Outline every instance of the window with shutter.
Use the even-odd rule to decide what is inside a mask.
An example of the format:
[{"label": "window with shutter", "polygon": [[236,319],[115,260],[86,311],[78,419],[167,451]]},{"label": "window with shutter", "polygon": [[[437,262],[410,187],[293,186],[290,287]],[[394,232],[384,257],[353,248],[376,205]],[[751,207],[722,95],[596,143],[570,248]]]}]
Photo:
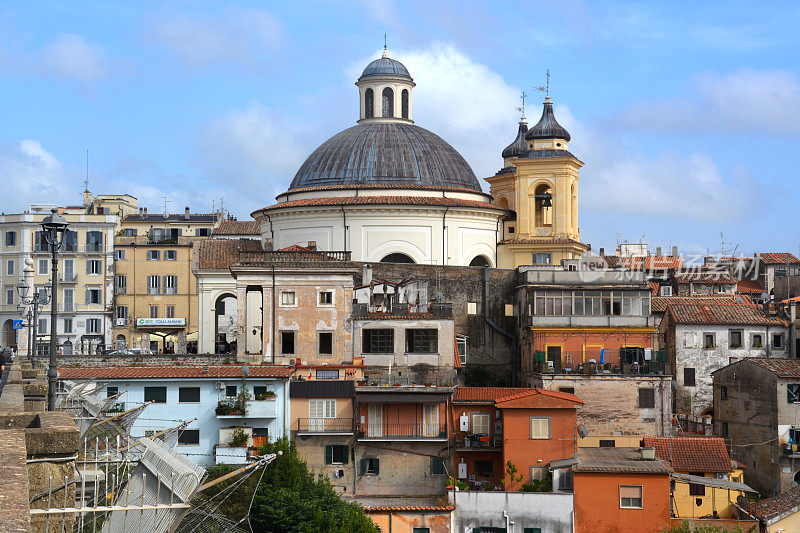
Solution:
[{"label": "window with shutter", "polygon": [[530,417],[530,439],[550,439],[550,417]]},{"label": "window with shutter", "polygon": [[642,509],[642,486],[619,485],[620,508],[633,508]]},{"label": "window with shutter", "polygon": [[474,413],[472,416],[472,434],[490,434],[490,422],[491,418],[488,413]]},{"label": "window with shutter", "polygon": [[654,389],[650,388],[639,388],[639,408],[654,408],[655,406]]},{"label": "window with shutter", "polygon": [[787,399],[788,403],[800,403],[800,384],[787,384]]}]

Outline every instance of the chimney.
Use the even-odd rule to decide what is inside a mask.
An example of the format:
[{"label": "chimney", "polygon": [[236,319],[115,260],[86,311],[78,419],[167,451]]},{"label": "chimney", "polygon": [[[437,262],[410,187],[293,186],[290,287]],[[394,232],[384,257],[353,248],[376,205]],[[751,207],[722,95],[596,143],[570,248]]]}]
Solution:
[{"label": "chimney", "polygon": [[308,248],[313,251],[314,251],[317,249],[317,245],[316,241],[308,241],[307,248]]},{"label": "chimney", "polygon": [[657,248],[656,246],[656,255],[657,257],[661,257],[662,255],[662,249],[659,245]]},{"label": "chimney", "polygon": [[188,220],[190,217],[190,210],[189,206],[186,206],[185,209],[184,218]]},{"label": "chimney", "polygon": [[143,213],[143,209],[144,208],[140,207],[138,209],[138,214],[141,216]]},{"label": "chimney", "polygon": [[146,216],[147,216],[147,207],[143,207],[143,215]]},{"label": "chimney", "polygon": [[603,247],[602,247],[600,248],[599,249],[599,254],[601,257],[605,255],[605,251]]},{"label": "chimney", "polygon": [[372,269],[371,265],[365,264],[362,268],[362,285],[367,285],[371,284],[372,280]]},{"label": "chimney", "polygon": [[678,248],[677,246],[673,246],[672,249],[672,257],[678,257]]},{"label": "chimney", "polygon": [[640,450],[642,460],[651,461],[655,460],[655,447],[641,447]]},{"label": "chimney", "polygon": [[267,251],[273,251],[274,249],[274,242],[272,238],[266,238],[264,242],[264,249]]}]

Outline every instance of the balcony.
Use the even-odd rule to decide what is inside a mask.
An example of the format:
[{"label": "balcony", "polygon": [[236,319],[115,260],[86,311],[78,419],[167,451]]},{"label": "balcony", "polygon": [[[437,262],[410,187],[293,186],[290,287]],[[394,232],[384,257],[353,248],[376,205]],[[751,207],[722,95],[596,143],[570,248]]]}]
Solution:
[{"label": "balcony", "polygon": [[502,449],[503,438],[501,433],[489,434],[474,434],[468,433],[456,438],[453,443],[457,451],[463,452],[498,451]]},{"label": "balcony", "polygon": [[305,434],[352,434],[354,431],[354,422],[353,418],[298,418],[295,424],[294,431]]},{"label": "balcony", "polygon": [[364,303],[353,303],[352,317],[357,318],[370,318],[377,314],[383,317],[402,317],[412,315],[433,315],[429,318],[436,319],[453,317],[452,308],[452,304],[448,303],[429,303],[416,305],[408,303],[395,303],[388,307],[380,305],[371,305]]},{"label": "balcony", "polygon": [[377,424],[369,423],[359,424],[358,440],[410,440],[433,441],[447,441],[447,429],[446,424],[437,424],[413,422],[411,423],[395,423]]},{"label": "balcony", "polygon": [[220,401],[216,409],[216,417],[219,419],[235,419],[239,418],[252,419],[277,418],[277,403],[274,398],[271,399],[246,401],[246,407],[244,413],[235,400],[224,400]]},{"label": "balcony", "polygon": [[77,275],[73,273],[63,273],[59,274],[59,282],[63,284],[70,284],[77,283]]}]

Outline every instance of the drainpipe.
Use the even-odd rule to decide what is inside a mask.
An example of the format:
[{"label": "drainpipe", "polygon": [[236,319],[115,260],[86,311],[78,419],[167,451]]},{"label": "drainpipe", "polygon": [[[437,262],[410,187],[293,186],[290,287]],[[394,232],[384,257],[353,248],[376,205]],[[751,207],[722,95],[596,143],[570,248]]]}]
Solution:
[{"label": "drainpipe", "polygon": [[270,227],[270,236],[273,240],[274,243],[274,233],[273,226],[271,221],[271,217],[269,214],[265,213],[266,216],[268,220]]},{"label": "drainpipe", "polygon": [[343,218],[343,246],[342,250],[347,252],[347,231],[346,212],[343,205],[341,206],[340,207],[342,212]]},{"label": "drainpipe", "polygon": [[[273,263],[271,270],[272,270],[272,286],[271,325],[271,329],[270,333],[271,337],[271,364],[275,364],[275,348],[277,340],[276,337],[276,329],[275,325],[276,319],[276,312],[275,277],[275,268]],[[262,345],[263,343],[263,332],[262,334]]]},{"label": "drainpipe", "polygon": [[393,511],[389,510],[389,524],[388,533],[392,533],[392,512]]},{"label": "drainpipe", "polygon": [[495,264],[497,267],[498,259],[498,251],[499,231],[499,227],[501,220],[502,217],[498,217],[496,224],[496,229],[495,234],[496,232],[495,241]]},{"label": "drainpipe", "polygon": [[442,224],[443,224],[442,230],[443,246],[443,258],[442,265],[447,265],[448,247],[446,241],[446,215],[449,210],[449,206],[447,206],[443,214],[443,220]]}]

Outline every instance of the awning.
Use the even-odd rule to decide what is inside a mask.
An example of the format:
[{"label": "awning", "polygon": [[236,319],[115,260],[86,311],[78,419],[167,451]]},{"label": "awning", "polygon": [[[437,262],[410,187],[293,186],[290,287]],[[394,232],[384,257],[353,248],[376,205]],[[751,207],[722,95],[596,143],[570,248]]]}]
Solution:
[{"label": "awning", "polygon": [[678,481],[701,485],[725,489],[736,490],[745,492],[758,493],[756,491],[745,484],[731,481],[686,474],[674,473],[670,477]]},{"label": "awning", "polygon": [[360,393],[356,390],[356,401],[359,403],[445,403],[451,395],[446,393],[416,393],[400,392],[392,393],[390,387],[386,393],[378,392],[370,392]]}]

